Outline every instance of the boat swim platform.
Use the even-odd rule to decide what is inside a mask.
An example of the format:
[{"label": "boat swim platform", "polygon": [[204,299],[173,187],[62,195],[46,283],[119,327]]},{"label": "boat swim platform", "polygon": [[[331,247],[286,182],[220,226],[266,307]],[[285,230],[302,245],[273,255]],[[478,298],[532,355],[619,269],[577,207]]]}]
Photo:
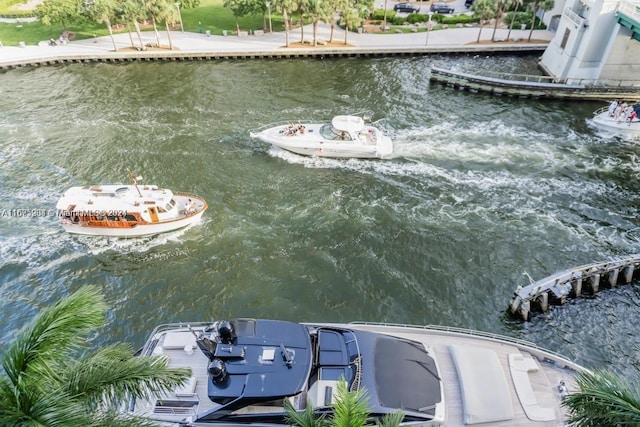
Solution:
[{"label": "boat swim platform", "polygon": [[376,47],[357,47],[352,46],[340,47],[314,47],[304,48],[292,47],[288,48],[283,46],[274,49],[256,50],[203,51],[159,50],[113,50],[94,53],[66,51],[44,56],[36,55],[31,58],[0,60],[0,71],[32,67],[55,66],[69,64],[148,62],[218,61],[224,60],[275,59],[293,59],[298,58],[305,59],[400,57],[409,57],[435,55],[474,55],[481,54],[504,55],[527,55],[535,53],[542,53],[546,48],[548,44],[530,44],[526,45],[510,44],[500,45],[425,46],[393,47],[384,46]]},{"label": "boat swim platform", "polygon": [[605,80],[586,80],[581,83],[571,84],[557,82],[553,77],[545,76],[523,75],[504,73],[484,73],[488,75],[471,74],[437,67],[431,67],[430,80],[448,86],[473,92],[482,92],[500,96],[530,98],[562,99],[580,101],[590,101],[599,100],[609,101],[613,99],[636,99],[640,90],[640,81],[623,80],[619,81]]},{"label": "boat swim platform", "polygon": [[544,312],[548,310],[550,304],[561,305],[565,303],[568,298],[579,298],[584,292],[594,295],[605,285],[612,288],[622,284],[629,284],[635,279],[640,278],[640,254],[630,256],[609,261],[593,263],[562,271],[540,280],[534,282],[525,271],[524,276],[529,277],[530,284],[524,287],[518,286],[510,301],[508,310],[510,314],[525,321],[529,321],[534,310]]}]

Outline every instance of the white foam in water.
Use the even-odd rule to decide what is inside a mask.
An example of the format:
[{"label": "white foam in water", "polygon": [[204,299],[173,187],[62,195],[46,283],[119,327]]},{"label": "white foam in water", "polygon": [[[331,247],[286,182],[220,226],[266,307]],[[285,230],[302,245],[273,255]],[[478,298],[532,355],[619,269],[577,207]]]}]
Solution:
[{"label": "white foam in water", "polygon": [[202,227],[205,220],[201,219],[198,223],[191,224],[186,227],[173,231],[150,236],[131,238],[120,238],[101,236],[96,236],[76,235],[75,237],[91,254],[96,255],[112,251],[116,251],[120,253],[144,253],[155,247],[163,245],[169,242],[178,242],[182,241],[185,234],[193,227]]}]

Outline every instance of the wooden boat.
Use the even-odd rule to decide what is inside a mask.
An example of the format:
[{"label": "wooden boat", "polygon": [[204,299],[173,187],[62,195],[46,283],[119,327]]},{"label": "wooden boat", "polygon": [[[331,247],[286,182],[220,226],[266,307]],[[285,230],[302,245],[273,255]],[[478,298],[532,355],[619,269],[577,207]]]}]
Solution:
[{"label": "wooden boat", "polygon": [[210,323],[160,325],[152,332],[140,353],[140,357],[160,355],[168,358],[170,367],[191,367],[192,376],[185,385],[167,394],[155,396],[148,400],[133,400],[128,409],[129,413],[174,425],[203,426],[244,426],[287,425],[284,401],[289,401],[298,412],[311,405],[317,414],[331,414],[339,381],[345,381],[349,390],[365,389],[371,418],[379,421],[385,414],[400,410],[405,414],[402,425],[439,426],[477,425],[485,427],[564,426],[568,416],[561,402],[575,387],[575,374],[583,368],[561,356],[522,340],[491,334],[455,328],[367,323],[296,323],[274,320],[237,319]]},{"label": "wooden boat", "polygon": [[390,138],[384,135],[381,130],[365,122],[365,118],[354,115],[338,115],[333,118],[330,123],[296,122],[287,122],[273,125],[269,125],[251,132],[250,136],[272,144],[283,149],[300,155],[337,158],[372,158],[385,159],[390,158],[393,152],[393,144]]},{"label": "wooden boat", "polygon": [[106,185],[91,185],[69,188],[59,200],[56,207],[63,228],[70,233],[118,237],[137,237],[157,234],[179,229],[199,221],[208,206],[205,200],[198,196],[185,193],[175,193],[168,189],[160,188],[155,185],[141,185],[129,174],[133,181],[131,185],[110,184]]}]

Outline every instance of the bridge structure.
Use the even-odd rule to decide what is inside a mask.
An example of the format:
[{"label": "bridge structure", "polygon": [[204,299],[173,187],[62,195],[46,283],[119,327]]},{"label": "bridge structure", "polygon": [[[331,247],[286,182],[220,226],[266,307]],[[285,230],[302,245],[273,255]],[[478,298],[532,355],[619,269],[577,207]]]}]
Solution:
[{"label": "bridge structure", "polygon": [[580,297],[583,293],[596,294],[603,286],[615,287],[621,284],[630,284],[640,273],[640,253],[626,257],[602,262],[593,263],[562,271],[540,280],[534,282],[528,274],[524,273],[530,280],[530,284],[526,286],[518,286],[510,301],[508,310],[510,314],[525,321],[529,321],[533,311],[546,312],[551,304],[560,305],[565,303],[567,299]]}]

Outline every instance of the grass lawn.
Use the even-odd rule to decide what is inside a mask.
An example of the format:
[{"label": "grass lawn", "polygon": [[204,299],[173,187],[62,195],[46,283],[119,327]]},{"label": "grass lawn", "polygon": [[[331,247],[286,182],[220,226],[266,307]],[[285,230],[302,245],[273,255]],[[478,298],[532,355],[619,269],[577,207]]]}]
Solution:
[{"label": "grass lawn", "polygon": [[[223,7],[223,0],[201,0],[200,6],[193,9],[181,9],[182,19],[185,31],[194,32],[204,32],[208,30],[215,35],[222,35],[224,29],[230,33],[236,29],[235,18],[228,8]],[[40,41],[58,38],[63,29],[61,23],[47,26],[35,21],[35,23],[0,23],[0,41],[4,46],[17,45],[21,40],[30,45],[37,45]],[[95,35],[100,36],[108,35],[108,31],[105,25],[92,22],[80,21],[68,24],[67,30],[75,32],[75,40],[90,38]],[[263,17],[260,15],[244,16],[238,20],[241,31],[263,29]],[[272,11],[272,27],[274,31],[282,31],[284,27],[282,16]],[[16,0],[0,0],[0,14],[12,14],[17,13],[8,8]],[[160,24],[159,29],[164,31],[164,24]],[[126,33],[126,29],[119,31]],[[145,30],[151,30],[148,26]],[[32,14],[27,12],[27,16]]]}]

